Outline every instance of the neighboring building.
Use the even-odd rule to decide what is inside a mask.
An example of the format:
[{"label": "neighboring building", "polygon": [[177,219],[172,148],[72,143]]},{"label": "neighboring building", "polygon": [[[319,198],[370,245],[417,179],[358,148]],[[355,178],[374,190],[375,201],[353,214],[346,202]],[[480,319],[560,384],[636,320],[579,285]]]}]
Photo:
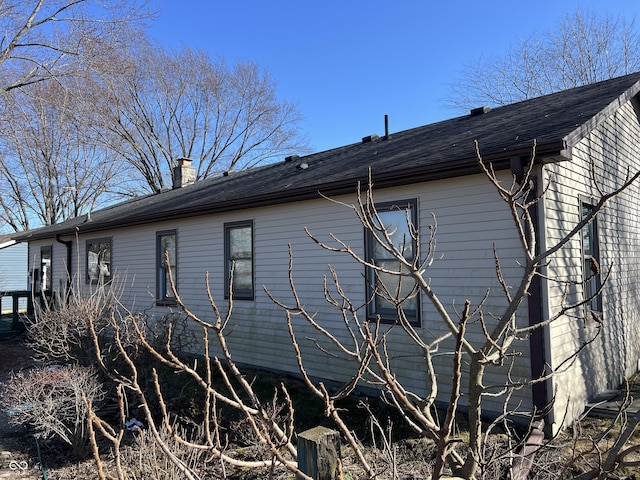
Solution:
[{"label": "neighboring building", "polygon": [[[28,261],[27,257],[28,247],[26,243],[18,243],[12,239],[12,235],[0,235],[0,292],[5,292],[23,290],[27,290],[28,284]],[[12,307],[12,297],[3,297],[0,307],[1,312],[11,311]]]},{"label": "neighboring building", "polygon": [[[236,261],[234,313],[229,328],[229,344],[235,361],[290,372],[298,371],[283,312],[266,296],[263,286],[285,303],[292,301],[288,281],[288,244],[293,250],[293,275],[302,301],[318,320],[343,340],[349,340],[338,312],[327,305],[323,296],[323,279],[329,263],[338,273],[342,287],[356,305],[365,305],[371,293],[365,269],[347,256],[322,250],[304,233],[305,226],[322,241],[330,242],[333,233],[363,257],[376,258],[362,226],[346,204],[354,203],[358,182],[365,182],[371,168],[376,198],[385,221],[400,222],[406,218],[387,208],[392,205],[408,211],[422,232],[425,252],[433,213],[437,219],[437,250],[440,256],[427,271],[433,287],[451,313],[469,299],[476,306],[489,290],[484,306],[485,320],[505,306],[504,293],[495,275],[494,244],[500,258],[507,283],[518,285],[523,255],[509,210],[478,167],[475,140],[485,161],[491,163],[505,183],[519,177],[532,156],[532,144],[536,141],[534,175],[539,189],[547,188],[546,196],[535,209],[540,249],[548,248],[596,204],[600,192],[621,183],[628,171],[640,171],[640,73],[496,108],[475,110],[469,115],[389,135],[365,137],[362,142],[302,157],[292,156],[281,162],[192,183],[189,161],[180,161],[173,190],[141,197],[17,237],[28,244],[31,271],[51,261],[53,289],[65,288],[68,272],[76,272],[85,284],[123,274],[129,281],[124,300],[131,308],[158,317],[175,310],[161,253],[168,250],[182,300],[199,316],[212,318],[203,279],[208,271],[212,295],[224,307],[231,259]],[[531,379],[546,368],[563,368],[563,373],[537,385],[515,391],[511,401],[523,412],[542,407],[555,396],[557,400],[547,420],[557,427],[562,418],[573,419],[598,392],[618,385],[637,370],[640,354],[640,226],[638,222],[640,184],[635,184],[610,202],[593,223],[555,254],[516,317],[519,322],[532,325],[557,314],[565,301],[579,301],[599,289],[599,280],[609,273],[608,283],[584,311],[587,320],[566,316],[515,346],[522,353],[509,373],[511,379]],[[408,389],[424,394],[429,384],[420,352],[399,333],[389,337],[397,375]],[[309,375],[341,381],[351,377],[354,366],[327,356],[312,345],[318,334],[296,319]],[[427,342],[447,331],[424,294],[406,307]],[[447,400],[451,356],[437,356],[441,399]],[[601,334],[583,350],[576,362],[562,363],[601,327]],[[360,315],[386,315],[385,304],[373,300]],[[505,381],[506,369],[487,375],[487,382],[498,386]],[[594,278],[589,267],[592,256],[600,262],[603,272]],[[487,396],[486,410],[501,411],[501,401]]]}]

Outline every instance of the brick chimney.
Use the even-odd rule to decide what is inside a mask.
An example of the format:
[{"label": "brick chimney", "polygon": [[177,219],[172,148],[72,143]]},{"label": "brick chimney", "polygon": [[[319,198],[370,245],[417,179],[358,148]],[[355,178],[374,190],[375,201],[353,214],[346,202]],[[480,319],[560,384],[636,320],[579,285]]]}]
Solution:
[{"label": "brick chimney", "polygon": [[192,165],[192,160],[185,158],[181,158],[177,160],[177,165],[173,171],[173,189],[179,188],[195,183],[195,169]]}]

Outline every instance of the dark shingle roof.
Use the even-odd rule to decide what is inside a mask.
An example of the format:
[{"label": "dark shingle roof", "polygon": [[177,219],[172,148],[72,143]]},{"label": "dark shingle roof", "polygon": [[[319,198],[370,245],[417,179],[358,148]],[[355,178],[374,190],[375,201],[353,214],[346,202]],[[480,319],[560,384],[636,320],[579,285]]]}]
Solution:
[{"label": "dark shingle roof", "polygon": [[389,139],[379,138],[264,166],[201,181],[186,187],[137,198],[90,213],[90,219],[85,215],[59,224],[32,231],[18,238],[26,240],[92,231],[201,214],[232,210],[318,197],[319,192],[326,195],[354,192],[358,181],[365,181],[370,167],[376,186],[389,186],[462,175],[478,171],[474,140],[478,140],[481,153],[485,159],[494,162],[497,168],[505,168],[512,156],[530,156],[534,139],[537,144],[537,157],[559,157],[574,143],[579,140],[586,125],[590,128],[639,91],[640,72],[630,75],[504,106],[476,116],[469,115],[391,134]]}]

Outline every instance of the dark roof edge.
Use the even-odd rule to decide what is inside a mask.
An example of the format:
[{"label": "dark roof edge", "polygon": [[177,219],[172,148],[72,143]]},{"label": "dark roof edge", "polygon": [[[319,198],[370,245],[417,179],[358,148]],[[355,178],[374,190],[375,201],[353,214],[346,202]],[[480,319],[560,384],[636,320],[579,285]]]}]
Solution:
[{"label": "dark roof edge", "polygon": [[640,81],[637,81],[626,90],[603,109],[587,121],[578,126],[577,128],[564,137],[568,148],[575,146],[579,142],[599,126],[622,106],[628,102],[640,92]]},{"label": "dark roof edge", "polygon": [[[346,194],[355,193],[359,181],[362,189],[368,182],[367,173],[363,172],[360,178],[351,177],[341,181],[292,189],[282,192],[275,192],[250,198],[245,198],[214,204],[202,205],[195,208],[188,208],[148,215],[140,215],[129,218],[126,222],[118,221],[88,223],[80,225],[72,225],[54,232],[44,232],[40,234],[33,232],[15,237],[17,241],[29,241],[50,238],[56,235],[75,235],[175,219],[288,203]],[[433,181],[482,173],[476,157],[458,159],[443,165],[433,164],[407,169],[380,172],[372,171],[372,179],[375,188],[388,188],[428,181]],[[533,143],[531,146],[515,148],[484,155],[480,148],[480,154],[484,162],[491,163],[496,171],[509,169],[512,157],[530,157],[534,152]],[[565,142],[557,141],[535,146],[535,160],[540,163],[567,160],[563,155],[566,147]]]}]

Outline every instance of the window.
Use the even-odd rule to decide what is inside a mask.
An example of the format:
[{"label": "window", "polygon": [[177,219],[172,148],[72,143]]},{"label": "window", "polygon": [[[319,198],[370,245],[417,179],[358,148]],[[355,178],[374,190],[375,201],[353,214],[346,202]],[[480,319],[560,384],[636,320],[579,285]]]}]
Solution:
[{"label": "window", "polygon": [[[601,287],[600,272],[599,247],[597,224],[597,219],[595,216],[589,224],[585,225],[582,229],[583,269],[584,295],[585,299],[591,298],[589,305],[590,310],[598,312],[602,312],[602,304],[601,295],[598,293]],[[581,208],[581,215],[583,219],[592,213],[594,208],[591,204],[582,203]]]},{"label": "window", "polygon": [[[415,284],[414,280],[409,277],[377,272],[368,267],[366,274],[368,296],[371,300],[368,305],[368,318],[373,319],[380,316],[381,320],[387,322],[397,322],[397,312],[395,304],[382,293],[386,291],[394,298],[400,299],[407,297],[402,304],[403,309],[408,320],[414,325],[419,325],[419,294],[412,294]],[[410,232],[407,220],[417,227],[416,200],[406,200],[398,202],[375,205],[381,222],[391,234],[392,242],[403,254],[406,259],[412,260],[416,253],[416,246]],[[401,264],[379,244],[375,242],[371,233],[366,231],[365,242],[368,262],[392,271],[401,272]]]},{"label": "window", "polygon": [[174,282],[177,288],[176,240],[176,231],[164,231],[156,233],[157,281],[157,286],[156,293],[158,302],[175,303],[175,300],[170,281],[170,274],[173,278]]},{"label": "window", "polygon": [[225,296],[229,297],[229,283],[232,267],[233,269],[233,297],[239,299],[248,299],[252,300],[254,295],[253,274],[253,222],[249,221],[247,222],[241,222],[225,224],[225,259],[226,271]]},{"label": "window", "polygon": [[88,240],[86,244],[86,250],[87,254],[86,261],[87,283],[107,282],[111,280],[111,239],[107,238],[105,239],[100,239]]},{"label": "window", "polygon": [[46,246],[41,248],[40,257],[40,291],[45,292],[52,289],[52,246]]}]

